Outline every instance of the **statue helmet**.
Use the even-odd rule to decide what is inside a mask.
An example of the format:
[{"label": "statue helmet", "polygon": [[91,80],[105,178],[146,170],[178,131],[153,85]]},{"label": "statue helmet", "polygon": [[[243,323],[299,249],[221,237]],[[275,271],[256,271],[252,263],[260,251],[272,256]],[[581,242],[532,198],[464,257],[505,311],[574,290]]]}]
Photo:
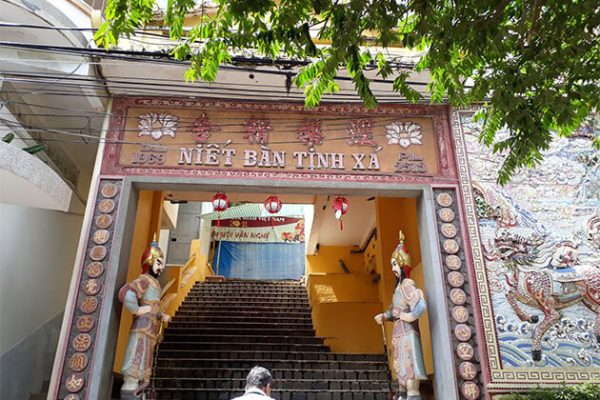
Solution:
[{"label": "statue helmet", "polygon": [[154,264],[157,259],[165,257],[163,251],[158,247],[158,243],[154,239],[148,248],[146,248],[142,255],[141,260],[142,272],[147,273]]},{"label": "statue helmet", "polygon": [[399,267],[401,268],[404,273],[404,278],[409,278],[411,269],[412,268],[410,256],[404,242],[405,237],[402,231],[399,231],[399,242],[391,256],[397,262]]}]

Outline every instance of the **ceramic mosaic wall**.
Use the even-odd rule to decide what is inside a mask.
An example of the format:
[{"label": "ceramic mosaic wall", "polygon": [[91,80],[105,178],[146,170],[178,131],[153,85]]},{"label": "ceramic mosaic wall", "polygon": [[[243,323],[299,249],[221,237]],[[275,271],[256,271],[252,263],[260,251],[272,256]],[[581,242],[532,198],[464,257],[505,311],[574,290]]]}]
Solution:
[{"label": "ceramic mosaic wall", "polygon": [[[488,297],[494,324],[486,336],[491,357],[496,353],[499,363],[491,362],[492,381],[496,367],[506,370],[521,368],[546,370],[551,369],[576,371],[580,369],[587,374],[598,375],[600,366],[600,279],[600,152],[592,150],[591,137],[600,134],[587,127],[579,129],[573,138],[556,140],[545,154],[543,164],[535,169],[521,172],[505,188],[494,183],[502,160],[501,156],[494,156],[478,142],[479,125],[472,120],[472,113],[460,112],[453,117],[464,145],[470,176],[469,184],[472,190],[472,208],[477,217],[475,223],[479,231],[479,253],[487,282],[480,282],[480,291]],[[497,350],[490,342],[490,337],[496,336]]]}]

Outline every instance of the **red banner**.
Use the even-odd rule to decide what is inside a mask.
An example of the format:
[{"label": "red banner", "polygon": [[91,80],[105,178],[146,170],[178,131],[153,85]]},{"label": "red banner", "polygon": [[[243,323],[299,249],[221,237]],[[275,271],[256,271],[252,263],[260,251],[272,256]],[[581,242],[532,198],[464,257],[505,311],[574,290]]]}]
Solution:
[{"label": "red banner", "polygon": [[305,239],[304,236],[304,218],[282,217],[275,216],[273,217],[249,217],[230,219],[222,219],[219,227],[217,221],[212,221],[212,236],[213,240],[220,240],[238,242],[286,243],[303,243]]}]

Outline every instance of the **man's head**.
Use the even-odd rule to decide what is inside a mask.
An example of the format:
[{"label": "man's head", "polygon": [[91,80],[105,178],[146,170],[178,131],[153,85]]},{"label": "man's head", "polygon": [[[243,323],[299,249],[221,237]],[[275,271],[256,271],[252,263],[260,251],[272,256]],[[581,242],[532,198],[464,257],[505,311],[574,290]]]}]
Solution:
[{"label": "man's head", "polygon": [[156,278],[159,276],[164,269],[164,255],[163,251],[159,248],[157,243],[154,240],[150,245],[144,252],[141,259],[142,271],[143,273],[147,273]]},{"label": "man's head", "polygon": [[263,391],[268,395],[270,395],[272,387],[273,379],[271,373],[265,368],[259,366],[255,366],[255,367],[251,369],[246,379],[246,390],[254,387],[259,389]]}]

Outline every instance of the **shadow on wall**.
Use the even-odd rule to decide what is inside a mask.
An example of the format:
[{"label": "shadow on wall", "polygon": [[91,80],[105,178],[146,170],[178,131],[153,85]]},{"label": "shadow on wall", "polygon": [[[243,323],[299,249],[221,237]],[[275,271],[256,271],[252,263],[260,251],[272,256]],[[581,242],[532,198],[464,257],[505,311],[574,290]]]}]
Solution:
[{"label": "shadow on wall", "polygon": [[49,381],[51,374],[64,312],[62,312],[0,357],[0,399],[29,399],[30,395],[45,391],[45,381]]}]

